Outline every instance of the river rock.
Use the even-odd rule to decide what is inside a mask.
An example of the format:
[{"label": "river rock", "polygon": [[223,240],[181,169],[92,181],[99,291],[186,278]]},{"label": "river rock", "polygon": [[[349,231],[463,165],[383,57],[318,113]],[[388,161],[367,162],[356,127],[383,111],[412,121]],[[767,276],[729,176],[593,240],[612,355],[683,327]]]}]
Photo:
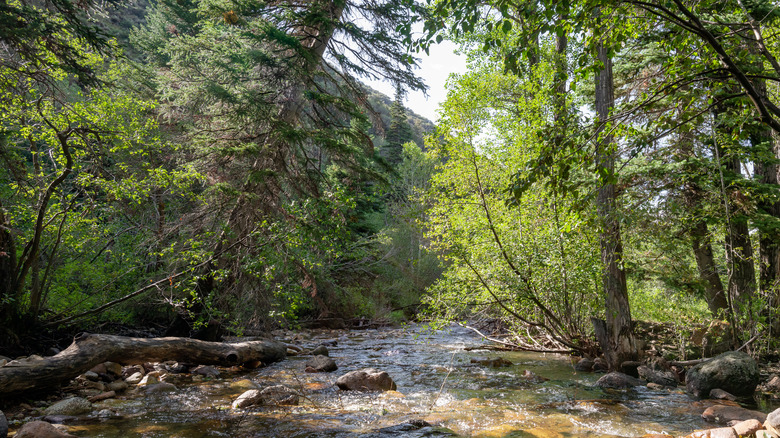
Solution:
[{"label": "river rock", "polygon": [[761,429],[763,430],[756,431],[755,434],[755,438],[778,438],[778,435],[770,431]]},{"label": "river rock", "polygon": [[213,367],[204,365],[202,365],[195,368],[190,371],[193,374],[202,375],[206,377],[210,377],[214,378],[220,375],[219,371]]},{"label": "river rock", "polygon": [[777,409],[768,414],[764,422],[764,428],[773,433],[780,435],[780,409]]},{"label": "river rock", "polygon": [[754,419],[763,422],[767,419],[767,414],[757,411],[749,410],[739,406],[715,405],[707,408],[701,415],[706,421],[724,424],[734,420],[744,421]]},{"label": "river rock", "polygon": [[260,396],[264,405],[297,405],[299,402],[299,394],[293,389],[283,385],[277,385],[265,388],[260,391]]},{"label": "river rock", "polygon": [[74,436],[61,431],[53,425],[44,421],[35,421],[24,424],[14,437],[16,438],[57,438],[74,437]]},{"label": "river rock", "polygon": [[234,389],[242,389],[246,390],[251,389],[258,389],[258,385],[249,379],[240,379],[242,380],[235,381],[230,383],[230,387]]},{"label": "river rock", "polygon": [[375,391],[396,390],[397,386],[387,372],[381,371],[371,368],[359,370],[350,372],[338,378],[335,385],[344,390]]},{"label": "river rock", "polygon": [[626,389],[644,385],[643,382],[636,378],[620,372],[611,372],[601,377],[596,383],[596,385],[602,388],[621,389]]},{"label": "river rock", "polygon": [[103,365],[105,366],[107,373],[111,375],[115,378],[119,378],[122,374],[122,367],[120,364],[113,362],[105,362]]},{"label": "river rock", "polygon": [[148,395],[153,394],[176,391],[177,387],[171,383],[165,382],[160,382],[152,384],[146,385],[144,388],[144,393]]},{"label": "river rock", "polygon": [[43,421],[54,424],[59,424],[74,423],[78,421],[79,417],[75,416],[61,415],[48,415],[43,417]]},{"label": "river rock", "polygon": [[697,431],[685,437],[688,438],[740,438],[734,429],[730,427],[725,427],[723,428],[719,428]]},{"label": "river rock", "polygon": [[422,420],[412,420],[407,423],[387,427],[379,429],[367,435],[367,438],[383,437],[393,437],[402,436],[406,438],[439,437],[455,437],[459,436],[451,430],[440,427],[434,426]]},{"label": "river rock", "polygon": [[136,372],[125,379],[125,381],[129,384],[137,384],[141,382],[144,377],[144,375],[140,372]]},{"label": "river rock", "polygon": [[719,388],[715,388],[710,391],[709,397],[710,399],[735,401],[736,397],[734,395],[727,392]]},{"label": "river rock", "polygon": [[576,363],[574,367],[575,371],[580,372],[589,372],[593,371],[594,363],[593,359],[588,358],[584,357]]},{"label": "river rock", "polygon": [[0,413],[0,438],[5,438],[7,437],[8,429],[8,423],[6,418],[3,412],[1,410]]},{"label": "river rock", "polygon": [[76,416],[90,412],[93,408],[91,403],[84,398],[78,397],[74,397],[62,400],[50,406],[44,411],[44,415],[67,415]]},{"label": "river rock", "polygon": [[316,348],[312,350],[310,354],[314,356],[320,355],[323,356],[329,356],[329,352],[326,346],[322,345],[320,345],[316,347]]},{"label": "river rock", "polygon": [[154,371],[156,372],[151,372],[144,376],[142,378],[138,384],[138,386],[144,386],[151,385],[159,383],[159,372]]},{"label": "river rock", "polygon": [[762,424],[759,420],[753,419],[742,421],[732,425],[736,433],[740,436],[749,436],[755,434],[757,431],[762,429]]},{"label": "river rock", "polygon": [[679,383],[675,374],[670,371],[656,370],[646,365],[642,365],[637,368],[639,376],[649,382],[655,383],[667,387],[676,387]]},{"label": "river rock", "polygon": [[757,362],[744,352],[726,352],[695,366],[688,371],[685,379],[688,392],[698,398],[707,397],[712,389],[719,388],[737,396],[752,396],[759,381],[759,372]]},{"label": "river rock", "polygon": [[233,409],[245,408],[246,407],[257,404],[262,398],[260,394],[260,390],[256,389],[251,389],[241,394],[231,405]]},{"label": "river rock", "polygon": [[306,365],[306,372],[331,372],[339,369],[334,360],[324,355],[316,355],[308,360],[305,365]]}]

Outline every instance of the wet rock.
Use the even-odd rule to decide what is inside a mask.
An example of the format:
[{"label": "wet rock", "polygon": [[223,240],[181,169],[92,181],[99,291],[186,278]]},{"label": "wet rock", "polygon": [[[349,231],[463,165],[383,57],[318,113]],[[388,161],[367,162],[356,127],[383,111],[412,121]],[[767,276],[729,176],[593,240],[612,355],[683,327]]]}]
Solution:
[{"label": "wet rock", "polygon": [[381,371],[371,368],[359,370],[350,372],[338,378],[335,385],[344,390],[375,391],[396,390],[397,386],[387,372]]},{"label": "wet rock", "polygon": [[175,363],[169,367],[169,372],[177,374],[188,373],[191,367],[189,364],[180,363],[176,362],[178,363]]},{"label": "wet rock", "polygon": [[191,370],[191,373],[194,374],[201,375],[205,377],[209,377],[214,378],[220,375],[219,371],[213,367],[209,366],[201,365]]},{"label": "wet rock", "polygon": [[767,415],[761,412],[749,410],[738,406],[719,405],[715,405],[707,408],[701,415],[706,421],[724,424],[734,420],[744,421],[752,419],[755,419],[761,422],[767,419]]},{"label": "wet rock", "polygon": [[726,400],[735,401],[737,397],[719,388],[715,388],[710,391],[709,396],[710,399],[721,400]]},{"label": "wet rock", "polygon": [[643,382],[636,378],[620,372],[612,372],[603,376],[594,384],[602,388],[621,389],[626,389],[644,385]]},{"label": "wet rock", "polygon": [[687,436],[686,438],[739,438],[739,437],[733,428],[729,427],[719,428],[697,431]]},{"label": "wet rock", "polygon": [[650,389],[655,390],[662,390],[669,389],[670,387],[656,383],[652,382],[648,382],[646,386]]},{"label": "wet rock", "polygon": [[712,389],[719,388],[737,396],[752,396],[759,381],[759,372],[757,362],[744,352],[727,352],[694,366],[687,372],[685,381],[688,392],[697,397],[706,397]]},{"label": "wet rock", "polygon": [[642,438],[675,438],[671,435],[665,434],[646,434],[641,437]]},{"label": "wet rock", "polygon": [[17,438],[57,438],[74,437],[74,436],[61,431],[53,425],[44,421],[34,421],[24,424],[14,437]]},{"label": "wet rock", "polygon": [[257,404],[263,398],[260,394],[260,390],[256,389],[251,389],[241,394],[231,405],[233,409],[243,408]]},{"label": "wet rock", "polygon": [[451,430],[444,428],[434,426],[422,420],[411,420],[409,422],[379,429],[372,433],[368,434],[368,438],[379,437],[389,437],[402,436],[407,438],[428,437],[454,437],[459,436]]},{"label": "wet rock", "polygon": [[329,352],[326,346],[322,345],[320,345],[316,347],[316,348],[312,350],[310,354],[314,356],[320,355],[323,356],[329,356]]},{"label": "wet rock", "polygon": [[334,360],[326,356],[322,355],[318,355],[313,357],[306,362],[306,372],[331,372],[339,369]]},{"label": "wet rock", "polygon": [[87,380],[96,381],[100,380],[98,373],[97,373],[93,371],[88,371],[83,374],[83,377],[87,379]]},{"label": "wet rock", "polygon": [[155,394],[167,392],[172,392],[177,390],[176,386],[170,383],[166,382],[161,382],[147,385],[144,389],[144,393],[147,395]]},{"label": "wet rock", "polygon": [[473,363],[493,368],[507,367],[513,365],[513,363],[501,357],[493,358],[475,357],[477,358],[471,358],[470,362]]},{"label": "wet rock", "polygon": [[584,357],[576,363],[574,367],[575,371],[582,372],[592,372],[595,363],[594,360],[586,357]]},{"label": "wet rock", "polygon": [[540,376],[533,372],[529,370],[524,370],[523,376],[522,377],[526,382],[536,384],[542,383],[549,380],[547,378]]},{"label": "wet rock", "polygon": [[274,386],[268,387],[260,391],[260,396],[264,405],[297,405],[299,402],[299,396],[296,391],[283,385],[278,385]]},{"label": "wet rock", "polygon": [[731,425],[735,431],[739,436],[747,436],[752,435],[757,431],[762,429],[762,423],[755,419],[752,419],[739,422],[735,424]]},{"label": "wet rock", "polygon": [[109,409],[103,409],[99,411],[98,411],[96,415],[96,417],[104,419],[111,418],[115,418],[120,416],[115,412]]},{"label": "wet rock", "polygon": [[230,383],[230,387],[236,389],[257,389],[257,384],[252,381],[248,379],[240,379],[242,380],[235,381]]},{"label": "wet rock", "polygon": [[84,398],[78,397],[73,397],[58,402],[45,409],[44,414],[47,415],[69,415],[76,416],[90,412],[92,409],[92,404]]},{"label": "wet rock", "polygon": [[56,424],[62,424],[73,423],[78,421],[79,417],[75,416],[63,415],[48,415],[43,417],[43,420],[49,423]]},{"label": "wet rock", "polygon": [[679,383],[676,376],[673,372],[669,371],[656,370],[646,365],[642,365],[637,368],[639,376],[649,382],[655,383],[667,387],[676,387]]},{"label": "wet rock", "polygon": [[8,429],[8,423],[6,418],[3,412],[1,410],[0,413],[0,438],[5,438],[7,437]]},{"label": "wet rock", "polygon": [[766,430],[760,430],[755,432],[755,438],[778,438],[778,435],[770,431]]}]

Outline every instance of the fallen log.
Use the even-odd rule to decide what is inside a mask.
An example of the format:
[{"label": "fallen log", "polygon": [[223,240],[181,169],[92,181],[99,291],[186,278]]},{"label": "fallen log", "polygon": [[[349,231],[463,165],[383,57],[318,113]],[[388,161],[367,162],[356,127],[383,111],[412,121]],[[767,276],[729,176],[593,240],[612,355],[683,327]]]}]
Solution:
[{"label": "fallen log", "polygon": [[170,337],[160,338],[138,338],[84,333],[76,337],[71,345],[57,355],[36,360],[13,361],[0,368],[0,396],[53,387],[72,379],[101,363],[108,361],[124,364],[132,364],[149,362],[174,361],[210,365],[230,366],[256,362],[270,363],[282,360],[286,357],[286,348],[284,344],[266,340],[227,343],[203,341],[189,338]]}]

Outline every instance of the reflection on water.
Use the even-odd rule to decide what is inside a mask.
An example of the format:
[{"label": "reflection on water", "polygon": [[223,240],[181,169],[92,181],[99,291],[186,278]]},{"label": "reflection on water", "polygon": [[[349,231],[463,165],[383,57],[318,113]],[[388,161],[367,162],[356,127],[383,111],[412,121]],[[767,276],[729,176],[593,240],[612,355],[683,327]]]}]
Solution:
[{"label": "reflection on water", "polygon": [[[401,428],[381,430],[414,420],[422,420],[454,431],[460,437],[635,437],[650,433],[682,434],[707,426],[699,416],[704,407],[695,406],[682,391],[654,391],[643,387],[633,391],[603,391],[592,386],[600,375],[574,372],[570,360],[565,356],[515,352],[464,351],[464,347],[478,345],[481,341],[463,328],[431,333],[415,325],[402,329],[388,329],[353,332],[338,331],[316,332],[302,346],[310,348],[324,341],[336,340],[338,344],[329,348],[331,356],[340,367],[335,373],[303,373],[306,357],[293,357],[265,368],[239,374],[224,372],[219,379],[193,383],[190,376],[181,376],[171,382],[179,388],[175,392],[110,400],[96,404],[99,409],[110,409],[118,414],[115,418],[71,426],[70,433],[85,437],[321,437],[453,436],[437,430],[412,431]],[[250,410],[230,410],[231,401],[254,384],[262,386],[281,384],[297,389],[303,396],[299,407],[257,407]],[[336,390],[332,383],[343,373],[367,367],[387,371],[397,383],[399,390],[382,393],[364,393]],[[501,357],[512,362],[513,366],[494,368],[469,362],[476,356]],[[540,383],[523,375],[526,369],[549,380]]]}]

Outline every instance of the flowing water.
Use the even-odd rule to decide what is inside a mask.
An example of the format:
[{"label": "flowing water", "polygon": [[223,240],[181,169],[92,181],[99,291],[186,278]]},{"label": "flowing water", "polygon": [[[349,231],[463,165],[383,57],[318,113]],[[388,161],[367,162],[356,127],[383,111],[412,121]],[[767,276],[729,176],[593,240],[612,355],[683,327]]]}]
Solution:
[{"label": "flowing water", "polygon": [[[605,391],[592,386],[601,375],[575,372],[569,359],[565,356],[518,352],[466,351],[464,347],[480,346],[482,341],[462,327],[432,333],[416,325],[401,329],[313,332],[311,337],[297,343],[310,349],[321,343],[335,340],[337,345],[328,347],[340,369],[332,373],[304,373],[304,365],[309,356],[290,357],[285,361],[248,372],[223,371],[220,377],[197,382],[187,381],[188,375],[170,375],[178,390],[167,393],[129,396],[97,403],[97,408],[112,411],[116,416],[72,425],[69,433],[85,437],[375,437],[405,436],[525,437],[637,437],[650,433],[684,434],[709,426],[699,416],[705,407],[680,391],[655,391],[643,387],[627,391]],[[263,386],[283,384],[296,389],[303,395],[299,406],[277,407],[256,407],[245,410],[231,410],[231,402],[254,383]],[[332,384],[342,373],[367,367],[387,371],[397,384],[397,391],[363,393],[337,390]],[[502,357],[514,365],[496,368],[470,363],[473,357]],[[413,420],[421,420],[448,429],[395,427]],[[548,381],[525,376],[526,369]]]}]

